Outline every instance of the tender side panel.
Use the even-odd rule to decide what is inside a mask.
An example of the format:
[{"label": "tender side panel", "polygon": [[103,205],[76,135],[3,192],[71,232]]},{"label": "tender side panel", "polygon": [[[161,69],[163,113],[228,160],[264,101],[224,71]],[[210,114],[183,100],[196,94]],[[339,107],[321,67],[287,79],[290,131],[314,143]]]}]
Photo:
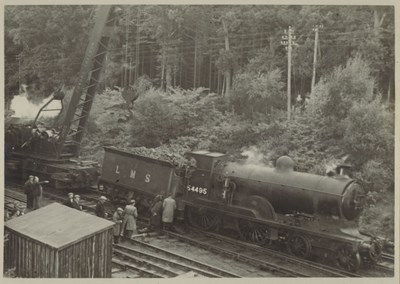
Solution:
[{"label": "tender side panel", "polygon": [[151,194],[166,194],[170,192],[171,182],[174,171],[174,167],[170,164],[166,162],[162,162],[152,159],[128,153],[113,149],[107,148],[104,150],[106,151],[103,164],[101,180],[114,185],[142,191]]}]

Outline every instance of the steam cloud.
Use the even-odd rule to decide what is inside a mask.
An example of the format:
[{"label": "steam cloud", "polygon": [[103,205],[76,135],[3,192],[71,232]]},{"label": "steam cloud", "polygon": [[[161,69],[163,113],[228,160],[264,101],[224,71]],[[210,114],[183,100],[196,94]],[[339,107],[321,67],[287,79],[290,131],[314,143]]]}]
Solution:
[{"label": "steam cloud", "polygon": [[[34,119],[41,107],[51,99],[51,96],[47,99],[43,99],[39,104],[35,104],[29,101],[26,93],[23,93],[14,97],[11,103],[10,109],[15,111],[14,116],[27,119]],[[56,100],[47,105],[46,109],[60,109],[61,105],[60,101]],[[41,117],[53,117],[57,115],[60,111],[46,111],[41,113]]]},{"label": "steam cloud", "polygon": [[256,146],[252,146],[242,152],[241,155],[247,157],[245,161],[245,164],[260,165],[266,166],[266,165],[265,161],[267,160],[266,158]]}]

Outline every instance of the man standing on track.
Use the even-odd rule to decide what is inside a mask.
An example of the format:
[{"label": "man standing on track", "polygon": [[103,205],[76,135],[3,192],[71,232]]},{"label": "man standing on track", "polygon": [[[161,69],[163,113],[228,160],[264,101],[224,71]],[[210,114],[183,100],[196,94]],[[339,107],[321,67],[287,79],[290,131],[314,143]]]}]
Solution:
[{"label": "man standing on track", "polygon": [[171,193],[163,202],[163,210],[162,215],[163,229],[166,230],[170,230],[172,229],[172,225],[174,218],[174,212],[176,208],[176,203],[174,199],[172,194]]},{"label": "man standing on track", "polygon": [[41,185],[43,183],[50,183],[47,181],[39,182],[39,178],[36,176],[34,177],[33,190],[33,210],[39,209],[41,206],[43,189]]},{"label": "man standing on track", "polygon": [[32,209],[33,207],[33,194],[34,180],[34,176],[32,175],[30,175],[28,181],[27,180],[24,186],[24,193],[26,194],[27,202],[27,206],[26,204],[27,209]]},{"label": "man standing on track", "polygon": [[150,211],[151,216],[150,217],[150,229],[157,230],[160,228],[161,224],[161,219],[163,200],[162,202],[163,199],[161,195],[157,195],[151,208]]},{"label": "man standing on track", "polygon": [[99,201],[96,206],[95,211],[96,216],[100,217],[101,218],[106,218],[107,216],[107,214],[105,212],[105,208],[104,203],[106,202],[107,198],[105,196],[101,196],[99,199]]},{"label": "man standing on track", "polygon": [[137,233],[137,229],[136,220],[138,216],[137,209],[135,206],[136,201],[131,199],[130,204],[126,205],[124,212],[124,219],[122,225],[122,233],[125,229],[126,231],[126,236],[127,238],[131,238],[133,234]]},{"label": "man standing on track", "polygon": [[114,242],[115,244],[119,243],[120,237],[122,230],[122,223],[124,218],[123,215],[123,209],[121,208],[117,208],[117,209],[114,213],[112,218],[115,224],[113,228]]}]

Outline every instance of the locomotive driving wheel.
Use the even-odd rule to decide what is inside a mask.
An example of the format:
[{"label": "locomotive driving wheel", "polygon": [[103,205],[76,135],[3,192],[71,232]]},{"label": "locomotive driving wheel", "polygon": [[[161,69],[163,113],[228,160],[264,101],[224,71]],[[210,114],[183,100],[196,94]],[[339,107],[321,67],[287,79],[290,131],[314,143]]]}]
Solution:
[{"label": "locomotive driving wheel", "polygon": [[187,210],[189,224],[197,228],[199,228],[203,230],[216,230],[221,222],[221,215],[217,212],[206,208],[202,208],[188,207],[188,212]]},{"label": "locomotive driving wheel", "polygon": [[238,230],[240,234],[240,237],[245,241],[261,245],[265,244],[266,242],[269,238],[269,230],[267,226],[263,224],[260,224],[245,220],[238,219],[240,220],[236,221],[238,222]]},{"label": "locomotive driving wheel", "polygon": [[288,249],[289,253],[290,253],[295,256],[307,259],[311,256],[311,244],[308,238],[306,237],[301,236],[297,235],[294,235],[289,237],[287,244]]},{"label": "locomotive driving wheel", "polygon": [[356,272],[359,268],[361,264],[361,258],[359,252],[355,252],[348,246],[341,246],[337,252],[337,262],[340,267],[348,271]]}]

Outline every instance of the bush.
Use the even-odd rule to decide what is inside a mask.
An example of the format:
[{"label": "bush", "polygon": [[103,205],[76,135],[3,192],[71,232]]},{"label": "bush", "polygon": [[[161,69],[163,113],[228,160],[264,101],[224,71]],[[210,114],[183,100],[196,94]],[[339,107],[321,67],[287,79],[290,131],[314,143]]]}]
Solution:
[{"label": "bush", "polygon": [[394,178],[393,171],[389,168],[385,164],[382,160],[371,160],[362,165],[361,172],[357,173],[356,177],[361,181],[366,191],[374,191],[379,192],[384,194],[389,190]]},{"label": "bush", "polygon": [[273,109],[284,109],[285,105],[285,96],[282,91],[284,85],[281,80],[281,71],[277,69],[266,73],[261,73],[255,74],[246,72],[238,74],[235,78],[232,94],[230,98],[230,103],[239,114],[243,114],[247,117],[253,117],[254,113],[271,114]]},{"label": "bush", "polygon": [[353,155],[354,155],[359,163],[363,163],[369,160],[381,157],[393,157],[394,153],[394,138],[392,126],[392,118],[390,115],[381,104],[378,98],[369,103],[363,102],[355,103],[351,108],[348,116],[345,120],[345,127],[344,142],[348,151]]},{"label": "bush", "polygon": [[325,122],[329,127],[338,123],[349,115],[349,111],[354,103],[365,101],[371,101],[373,98],[374,80],[370,75],[370,69],[368,65],[357,56],[357,57],[348,61],[346,67],[339,67],[335,69],[333,73],[321,80],[316,86],[307,105],[307,113],[316,119],[325,121]]},{"label": "bush", "polygon": [[215,103],[218,99],[212,94],[208,95],[204,95],[200,92],[192,91],[174,90],[173,94],[167,94],[159,90],[150,89],[145,95],[139,98],[135,104],[134,117],[131,128],[136,145],[143,145],[149,147],[157,147],[181,136],[192,136],[195,132],[194,128],[204,125],[212,125],[222,114],[215,108]]}]

